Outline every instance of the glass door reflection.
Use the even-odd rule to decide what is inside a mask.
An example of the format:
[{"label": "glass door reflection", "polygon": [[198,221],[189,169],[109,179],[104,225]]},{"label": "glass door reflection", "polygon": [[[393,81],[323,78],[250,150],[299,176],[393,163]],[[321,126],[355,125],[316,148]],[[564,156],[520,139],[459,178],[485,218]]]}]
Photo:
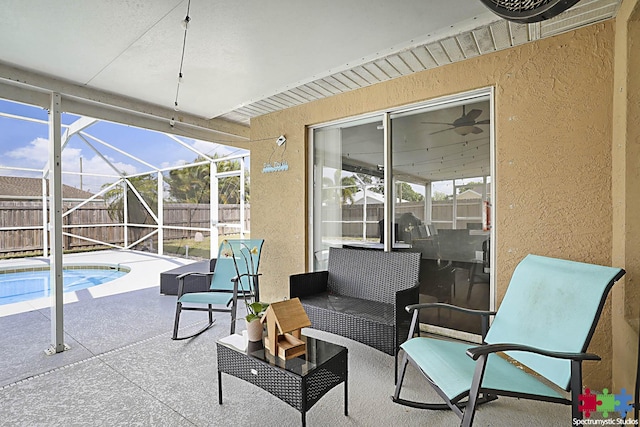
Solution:
[{"label": "glass door reflection", "polygon": [[[491,203],[490,122],[490,102],[488,96],[481,99],[465,100],[439,106],[400,113],[391,116],[394,205],[394,217],[397,241],[407,245],[411,251],[420,251],[422,255],[420,302],[441,302],[469,308],[487,310],[490,306],[490,226],[486,212]],[[423,311],[421,322],[475,334],[480,333],[480,324],[476,317],[446,310]]]}]

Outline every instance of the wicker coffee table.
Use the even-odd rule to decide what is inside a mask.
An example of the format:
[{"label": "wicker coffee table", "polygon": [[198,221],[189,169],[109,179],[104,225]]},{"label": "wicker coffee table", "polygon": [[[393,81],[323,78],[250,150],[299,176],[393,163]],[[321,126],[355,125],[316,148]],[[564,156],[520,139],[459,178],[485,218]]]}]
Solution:
[{"label": "wicker coffee table", "polygon": [[219,404],[222,404],[222,372],[226,373],[251,383],[267,391],[301,412],[303,426],[306,426],[306,412],[323,396],[336,385],[344,382],[344,413],[348,416],[347,365],[347,348],[310,337],[303,336],[306,346],[306,354],[286,361],[272,356],[266,351],[261,343],[249,343],[248,348],[244,351],[224,342],[217,342],[217,351]]}]

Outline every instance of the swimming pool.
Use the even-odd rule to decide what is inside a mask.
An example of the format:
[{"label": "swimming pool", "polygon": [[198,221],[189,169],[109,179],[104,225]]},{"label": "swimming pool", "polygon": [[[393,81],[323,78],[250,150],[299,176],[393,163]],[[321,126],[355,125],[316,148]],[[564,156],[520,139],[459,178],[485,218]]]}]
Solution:
[{"label": "swimming pool", "polygon": [[[50,296],[50,273],[48,267],[22,267],[18,269],[6,270],[0,270],[0,305],[15,303]],[[63,271],[63,292],[72,292],[108,282],[123,276],[131,270],[127,267],[113,266],[77,265],[79,266],[64,266]]]}]

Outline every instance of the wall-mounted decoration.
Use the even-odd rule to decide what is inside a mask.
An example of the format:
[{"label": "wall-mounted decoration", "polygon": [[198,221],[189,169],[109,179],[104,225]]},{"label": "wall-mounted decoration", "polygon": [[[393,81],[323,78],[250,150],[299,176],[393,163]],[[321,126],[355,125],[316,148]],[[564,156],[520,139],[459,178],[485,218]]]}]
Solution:
[{"label": "wall-mounted decoration", "polygon": [[[278,172],[282,172],[288,170],[288,162],[284,159],[284,155],[286,151],[286,136],[282,135],[276,139],[276,145],[273,150],[269,158],[268,162],[263,164],[263,173]],[[279,161],[274,161],[272,160],[276,151],[283,146]]]}]

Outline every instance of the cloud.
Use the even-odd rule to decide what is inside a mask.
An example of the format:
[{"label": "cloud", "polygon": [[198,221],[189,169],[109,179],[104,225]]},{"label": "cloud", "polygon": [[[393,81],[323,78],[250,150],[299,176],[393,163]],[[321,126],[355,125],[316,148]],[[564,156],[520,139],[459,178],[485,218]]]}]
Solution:
[{"label": "cloud", "polygon": [[167,162],[163,162],[160,164],[160,168],[163,169],[172,167],[176,166],[180,166],[192,163],[193,159],[189,160],[180,159],[175,161]]},{"label": "cloud", "polygon": [[[118,178],[118,173],[101,157],[91,151],[67,145],[62,152],[63,183],[78,188],[95,193],[99,191],[104,184],[115,182]],[[43,170],[49,162],[49,142],[47,138],[37,137],[24,146],[7,151],[2,157],[2,166]],[[221,157],[246,151],[233,147],[193,139],[189,139],[184,141],[198,151],[213,156],[215,152]],[[112,157],[104,155],[112,163],[116,170],[129,175],[147,171],[147,166],[136,167],[133,163],[119,162]],[[160,167],[164,168],[183,165],[192,163],[198,155],[194,152],[192,158],[184,159],[170,159],[171,154],[167,153],[168,159],[162,162]],[[79,174],[81,156],[83,174],[82,183]],[[3,170],[1,174],[6,175],[14,174],[9,170]],[[19,174],[24,177],[25,172]]]},{"label": "cloud", "polygon": [[18,166],[28,168],[34,168],[43,169],[48,160],[48,139],[39,137],[29,142],[28,145],[11,150],[5,153],[6,157],[19,161],[19,164],[14,163],[13,166]]},{"label": "cloud", "polygon": [[232,154],[244,152],[248,152],[249,151],[238,148],[224,145],[218,143],[214,143],[197,140],[194,140],[192,146],[197,150],[210,156],[213,156],[216,152],[220,158]]},{"label": "cloud", "polygon": [[[80,172],[80,157],[82,157],[82,168],[84,175],[82,179],[82,188],[87,191],[98,192],[104,183],[116,182],[118,173],[103,159],[97,155],[89,156],[83,155],[81,149],[67,146],[62,152],[63,183],[80,189],[80,176],[76,174]],[[4,157],[5,166],[43,170],[49,161],[49,141],[45,138],[37,137],[26,145],[6,152]],[[122,171],[128,174],[134,174],[139,171],[134,165],[122,162],[116,162],[113,158],[105,156],[114,166],[118,171]],[[12,162],[5,162],[10,158]],[[74,172],[70,174],[64,172]]]},{"label": "cloud", "polygon": [[[100,157],[96,155],[92,157],[83,157],[82,166],[83,172],[82,185],[82,189],[94,193],[98,192],[103,185],[108,183],[112,183],[118,180],[117,173]],[[134,165],[121,162],[115,162],[111,157],[106,157],[114,166],[117,170],[123,172],[128,175],[139,172]],[[79,172],[80,167],[79,156],[77,156],[71,160],[67,159],[63,155],[63,170],[69,172]],[[65,184],[80,188],[80,175],[75,175],[65,174],[63,180]]]}]

